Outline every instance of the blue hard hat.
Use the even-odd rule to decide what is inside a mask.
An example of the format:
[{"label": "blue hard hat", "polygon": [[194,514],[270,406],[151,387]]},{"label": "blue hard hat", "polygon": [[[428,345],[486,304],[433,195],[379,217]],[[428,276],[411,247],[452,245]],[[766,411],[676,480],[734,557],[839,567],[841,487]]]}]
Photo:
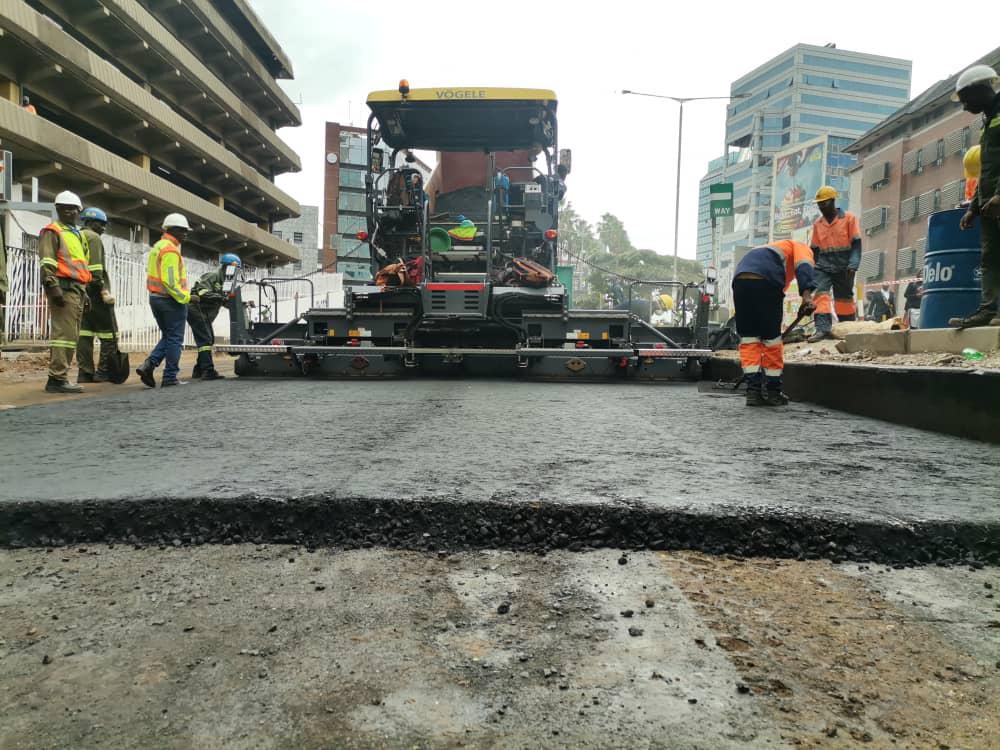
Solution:
[{"label": "blue hard hat", "polygon": [[86,207],[81,213],[80,218],[82,222],[91,221],[99,221],[106,224],[108,222],[108,218],[106,214],[102,209],[94,207]]},{"label": "blue hard hat", "polygon": [[234,264],[238,267],[242,267],[242,263],[240,257],[233,253],[226,253],[221,256],[220,261],[221,265],[229,265]]}]

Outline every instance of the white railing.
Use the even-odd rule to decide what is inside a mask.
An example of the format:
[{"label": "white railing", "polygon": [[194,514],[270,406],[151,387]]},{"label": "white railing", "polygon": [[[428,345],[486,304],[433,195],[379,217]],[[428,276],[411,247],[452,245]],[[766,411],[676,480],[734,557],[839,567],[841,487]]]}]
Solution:
[{"label": "white railing", "polygon": [[[146,285],[146,247],[117,238],[105,237],[105,266],[111,279],[119,334],[119,344],[123,351],[149,351],[159,339],[159,332],[149,306]],[[30,241],[27,248],[7,248],[8,291],[4,326],[7,341],[42,343],[48,340],[47,300],[42,290],[37,252]],[[313,299],[316,307],[340,307],[343,303],[342,274],[316,273],[308,277],[312,283],[300,280],[291,280],[274,283],[264,298],[263,309],[258,304],[257,286],[250,284],[244,287],[244,301],[255,303],[249,311],[252,320],[268,319],[274,322],[286,322],[309,308]],[[193,285],[202,274],[214,270],[216,265],[192,259],[185,259],[189,284]],[[246,269],[243,273],[244,280],[257,281],[270,277],[290,276],[287,272],[262,269]],[[217,338],[228,339],[230,322],[228,312],[224,309],[215,321],[214,328]],[[189,328],[185,338],[185,345],[194,345]]]}]

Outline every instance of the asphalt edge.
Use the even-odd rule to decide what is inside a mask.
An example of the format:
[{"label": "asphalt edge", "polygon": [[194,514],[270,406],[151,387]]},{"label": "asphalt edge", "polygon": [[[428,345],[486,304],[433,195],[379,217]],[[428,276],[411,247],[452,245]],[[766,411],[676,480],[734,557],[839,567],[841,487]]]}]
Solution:
[{"label": "asphalt edge", "polygon": [[878,562],[889,564],[1000,564],[1000,523],[927,521],[911,523],[880,522],[746,508],[729,508],[707,511],[640,505],[513,503],[492,500],[455,502],[438,498],[412,499],[342,498],[318,495],[291,499],[252,497],[226,498],[162,498],[141,500],[27,501],[0,503],[0,548],[54,547],[88,543],[177,546],[202,544],[279,543],[340,548],[383,547],[417,550],[506,549],[543,553],[552,549],[578,550],[597,548],[692,550],[721,555]]}]

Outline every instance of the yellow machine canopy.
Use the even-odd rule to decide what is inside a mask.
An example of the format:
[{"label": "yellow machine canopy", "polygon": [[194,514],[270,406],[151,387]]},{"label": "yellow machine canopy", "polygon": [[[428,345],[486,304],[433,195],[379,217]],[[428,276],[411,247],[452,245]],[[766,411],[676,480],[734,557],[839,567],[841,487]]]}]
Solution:
[{"label": "yellow machine canopy", "polygon": [[548,148],[556,143],[556,116],[557,100],[554,91],[538,89],[489,88],[465,88],[411,89],[405,95],[398,91],[378,91],[370,93],[367,102],[378,124],[382,141],[394,149],[401,148],[440,151],[502,151]]}]

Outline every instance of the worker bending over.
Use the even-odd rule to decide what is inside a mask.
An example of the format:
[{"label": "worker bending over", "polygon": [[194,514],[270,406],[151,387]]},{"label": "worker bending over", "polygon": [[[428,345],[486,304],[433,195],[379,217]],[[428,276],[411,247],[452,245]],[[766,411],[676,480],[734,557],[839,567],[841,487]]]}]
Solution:
[{"label": "worker bending over", "polygon": [[[815,343],[832,337],[833,312],[842,323],[856,319],[857,311],[854,299],[854,285],[855,275],[860,265],[862,251],[860,229],[857,217],[836,207],[837,192],[832,186],[822,186],[815,197],[821,215],[812,227],[811,247],[815,258],[815,276],[816,284],[814,320],[816,331],[809,341]],[[831,289],[833,293],[833,304],[830,298]]]},{"label": "worker bending over", "polygon": [[215,369],[212,352],[215,339],[213,328],[213,323],[223,306],[228,306],[229,300],[224,288],[227,267],[232,265],[241,268],[241,259],[233,253],[226,253],[220,259],[220,267],[202,275],[192,288],[187,320],[192,332],[197,350],[197,359],[191,378],[209,380],[221,379],[225,377]]},{"label": "worker bending over", "polygon": [[784,361],[781,329],[785,294],[793,279],[797,280],[802,302],[799,315],[811,314],[813,291],[816,287],[813,253],[807,245],[790,240],[782,240],[750,250],[736,266],[732,288],[737,332],[740,337],[740,355],[744,376],[747,382],[746,405],[751,406],[780,406],[788,403],[788,398],[782,392],[782,378]]}]

